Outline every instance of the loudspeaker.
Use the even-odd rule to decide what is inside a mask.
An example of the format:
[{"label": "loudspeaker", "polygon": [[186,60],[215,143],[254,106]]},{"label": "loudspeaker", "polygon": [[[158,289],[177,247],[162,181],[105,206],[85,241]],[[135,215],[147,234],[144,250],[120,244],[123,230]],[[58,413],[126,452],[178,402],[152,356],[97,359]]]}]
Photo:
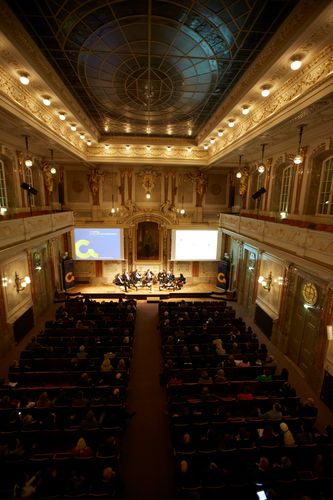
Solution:
[{"label": "loudspeaker", "polygon": [[263,187],[261,188],[256,192],[252,195],[252,197],[254,200],[260,197],[265,193],[266,193],[266,189]]},{"label": "loudspeaker", "polygon": [[26,190],[30,193],[34,195],[36,195],[38,193],[37,189],[36,189],[32,186],[24,182],[22,183],[21,183],[20,187],[25,190]]}]

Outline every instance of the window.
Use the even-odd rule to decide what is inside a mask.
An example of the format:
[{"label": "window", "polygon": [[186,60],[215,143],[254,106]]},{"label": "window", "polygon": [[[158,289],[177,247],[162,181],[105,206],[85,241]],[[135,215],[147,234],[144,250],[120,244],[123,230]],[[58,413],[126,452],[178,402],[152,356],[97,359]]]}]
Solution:
[{"label": "window", "polygon": [[4,164],[2,160],[0,160],[0,207],[7,207],[8,205],[7,191],[5,173],[5,168]]},{"label": "window", "polygon": [[[28,185],[33,186],[33,175],[32,168],[25,168],[25,178]],[[35,202],[34,198],[36,198],[32,195],[27,191],[26,192],[26,200],[29,207],[31,202],[31,207],[35,207]],[[28,197],[30,197],[30,201],[29,199]]]},{"label": "window", "polygon": [[318,201],[317,213],[323,215],[333,215],[333,155],[324,161],[322,166],[320,184]]},{"label": "window", "polygon": [[292,183],[293,166],[289,165],[283,169],[281,182],[281,186],[279,204],[279,212],[282,213],[284,212],[287,213],[290,211],[290,195]]}]

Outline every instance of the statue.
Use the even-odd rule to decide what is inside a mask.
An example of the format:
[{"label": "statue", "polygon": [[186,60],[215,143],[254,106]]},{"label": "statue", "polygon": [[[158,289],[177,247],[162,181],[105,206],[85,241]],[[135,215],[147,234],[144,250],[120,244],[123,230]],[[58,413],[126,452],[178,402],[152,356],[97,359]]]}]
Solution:
[{"label": "statue", "polygon": [[208,179],[207,180],[207,175],[200,171],[198,173],[192,174],[188,174],[188,178],[194,183],[195,183],[196,191],[196,206],[198,207],[202,207],[203,197],[207,189]]},{"label": "statue", "polygon": [[53,190],[53,177],[50,169],[50,165],[49,162],[45,161],[42,166],[43,177],[45,186],[48,192],[51,193]]}]

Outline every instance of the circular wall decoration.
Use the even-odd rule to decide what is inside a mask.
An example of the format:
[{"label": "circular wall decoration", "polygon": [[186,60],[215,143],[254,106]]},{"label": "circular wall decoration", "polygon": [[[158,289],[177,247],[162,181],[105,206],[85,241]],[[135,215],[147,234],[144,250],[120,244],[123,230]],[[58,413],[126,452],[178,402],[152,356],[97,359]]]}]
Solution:
[{"label": "circular wall decoration", "polygon": [[304,300],[307,304],[314,305],[315,305],[318,299],[318,291],[316,285],[310,282],[308,282],[304,284],[302,289],[302,293]]}]

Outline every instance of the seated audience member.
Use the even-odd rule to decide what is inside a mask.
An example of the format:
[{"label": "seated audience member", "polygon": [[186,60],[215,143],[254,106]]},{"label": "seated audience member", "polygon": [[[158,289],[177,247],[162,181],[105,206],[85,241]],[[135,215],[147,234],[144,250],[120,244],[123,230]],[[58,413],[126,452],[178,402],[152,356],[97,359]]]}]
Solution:
[{"label": "seated audience member", "polygon": [[237,399],[240,400],[252,400],[253,398],[253,394],[249,386],[244,386],[237,395]]},{"label": "seated audience member", "polygon": [[89,387],[93,385],[93,381],[91,377],[90,378],[87,372],[83,372],[85,373],[82,373],[78,382],[78,385],[81,386],[85,387]]},{"label": "seated audience member", "polygon": [[277,446],[281,444],[280,441],[280,429],[278,429],[278,432],[275,431],[273,426],[271,425],[264,425],[266,426],[262,429],[258,429],[259,438],[257,443],[261,446]]},{"label": "seated audience member", "polygon": [[207,468],[203,473],[203,481],[205,486],[212,486],[210,487],[218,486],[222,485],[224,481],[224,473],[223,469],[221,469],[219,465],[214,462],[212,462],[208,464]]},{"label": "seated audience member", "polygon": [[246,356],[245,355],[239,364],[238,362],[238,367],[243,368],[251,367],[250,366],[250,362]]},{"label": "seated audience member", "polygon": [[112,365],[109,357],[107,356],[109,355],[105,355],[102,363],[100,369],[103,372],[111,372],[113,370],[113,366]]},{"label": "seated audience member", "polygon": [[36,402],[36,407],[48,407],[52,406],[52,401],[49,399],[47,391],[40,394],[40,395]]},{"label": "seated audience member", "polygon": [[217,355],[224,355],[226,352],[223,346],[222,340],[219,337],[218,339],[214,339],[212,343],[215,347],[215,351]]},{"label": "seated audience member", "polygon": [[280,462],[277,462],[273,464],[272,471],[272,480],[275,481],[275,480],[279,481],[281,480],[286,481],[290,481],[294,479],[296,479],[297,475],[296,469],[292,463],[289,457],[283,456]]},{"label": "seated audience member", "polygon": [[259,458],[259,462],[255,464],[255,466],[252,472],[252,477],[255,482],[263,484],[263,485],[268,483],[271,479],[271,468],[270,463],[268,458],[264,456],[263,456]]},{"label": "seated audience member", "polygon": [[82,437],[80,438],[79,438],[74,448],[71,449],[72,454],[76,457],[90,457],[94,455],[92,448],[88,446],[84,438]]},{"label": "seated audience member", "polygon": [[126,370],[126,362],[124,358],[120,358],[117,365],[117,369],[120,370]]},{"label": "seated audience member", "polygon": [[82,495],[87,493],[88,491],[88,482],[86,478],[83,474],[76,470],[72,470],[67,480],[67,482],[65,482],[64,488],[65,494],[74,496],[77,495]]},{"label": "seated audience member", "polygon": [[213,382],[212,376],[211,378],[206,370],[203,370],[201,373],[201,374],[198,381],[199,384],[212,384]]},{"label": "seated audience member", "polygon": [[35,497],[37,489],[36,487],[36,483],[39,476],[39,472],[31,477],[25,474],[23,478],[18,479],[14,486],[13,497],[15,499],[30,499]]},{"label": "seated audience member", "polygon": [[281,420],[283,415],[281,407],[279,403],[274,403],[271,410],[268,411],[263,414],[262,413],[260,409],[258,407],[258,413],[260,417],[271,420]]},{"label": "seated audience member", "polygon": [[272,381],[273,379],[272,375],[270,370],[266,368],[267,369],[264,369],[263,373],[257,376],[256,379],[257,381],[261,382],[265,382]]},{"label": "seated audience member", "polygon": [[81,422],[81,428],[84,429],[96,429],[99,427],[100,423],[97,419],[97,418],[93,410],[89,410],[84,417]]},{"label": "seated audience member", "polygon": [[83,345],[82,344],[79,348],[79,350],[76,355],[77,355],[77,358],[82,359],[86,359],[88,355],[86,351],[85,350],[85,346]]},{"label": "seated audience member", "polygon": [[221,367],[217,372],[215,376],[214,377],[214,382],[218,384],[221,383],[225,383],[226,381],[225,373],[223,369]]},{"label": "seated audience member", "polygon": [[294,446],[295,444],[295,440],[292,433],[291,432],[288,427],[288,425],[284,422],[283,421],[280,425],[280,428],[282,432],[283,438],[283,442],[284,446]]},{"label": "seated audience member", "polygon": [[189,433],[185,433],[182,437],[179,443],[176,444],[175,448],[175,452],[191,452],[195,450],[191,435]]},{"label": "seated audience member", "polygon": [[102,472],[102,477],[92,484],[91,493],[114,493],[116,489],[117,485],[117,475],[113,468],[109,466],[104,468]]},{"label": "seated audience member", "polygon": [[236,365],[235,360],[233,355],[229,355],[227,359],[224,362],[224,367],[235,367]]}]

